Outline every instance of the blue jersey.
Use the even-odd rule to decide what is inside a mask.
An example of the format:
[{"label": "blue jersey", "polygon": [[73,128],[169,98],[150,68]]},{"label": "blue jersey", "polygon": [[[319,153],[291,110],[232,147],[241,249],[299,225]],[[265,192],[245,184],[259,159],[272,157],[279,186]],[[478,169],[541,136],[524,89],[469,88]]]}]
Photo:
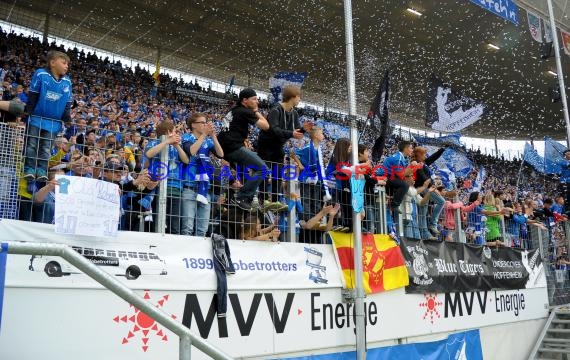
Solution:
[{"label": "blue jersey", "polygon": [[209,158],[211,152],[214,152],[215,146],[213,140],[209,137],[205,139],[197,153],[193,157],[190,153],[190,148],[198,139],[192,134],[184,134],[182,138],[182,145],[190,160],[189,164],[186,167],[183,178],[184,182],[189,185],[190,184],[198,179],[200,174],[205,174],[210,177],[213,176],[214,169]]},{"label": "blue jersey", "polygon": [[30,124],[36,127],[53,133],[57,133],[62,129],[62,125],[61,121],[65,112],[66,106],[72,102],[72,85],[70,79],[66,76],[62,77],[57,81],[50,72],[43,68],[35,71],[32,77],[30,88],[30,92],[38,93],[37,103],[30,116]]},{"label": "blue jersey", "polygon": [[[160,161],[160,153],[150,159],[146,158],[149,163],[149,172],[153,173],[156,176],[158,176],[168,169],[167,176],[168,181],[167,186],[173,188],[182,189],[181,179],[182,179],[183,164],[180,160],[177,149],[172,145],[168,145],[168,164],[162,164]],[[149,141],[145,149],[144,153],[161,143],[161,139],[154,139]]]}]

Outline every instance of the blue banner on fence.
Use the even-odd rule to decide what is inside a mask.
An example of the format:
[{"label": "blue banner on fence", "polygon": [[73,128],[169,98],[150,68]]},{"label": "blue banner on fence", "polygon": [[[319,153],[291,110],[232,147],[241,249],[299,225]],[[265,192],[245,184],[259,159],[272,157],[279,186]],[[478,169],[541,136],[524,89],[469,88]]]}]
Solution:
[{"label": "blue banner on fence", "polygon": [[0,246],[0,329],[1,327],[2,315],[3,301],[3,297],[5,284],[5,280],[6,266],[7,258],[8,244],[4,243],[3,242]]},{"label": "blue banner on fence", "polygon": [[518,25],[518,14],[519,10],[516,4],[511,0],[470,0],[470,1],[495,14],[502,18],[507,20],[517,25]]},{"label": "blue banner on fence", "polygon": [[[420,359],[425,360],[458,360],[462,359],[475,360],[482,360],[483,358],[479,330],[472,330],[450,335],[445,339],[433,342],[417,343],[377,348],[368,350],[366,356],[367,360],[379,360],[383,359],[398,360]],[[355,359],[355,351],[347,352],[318,355],[313,355],[304,357],[288,358],[292,360],[350,360]]]}]

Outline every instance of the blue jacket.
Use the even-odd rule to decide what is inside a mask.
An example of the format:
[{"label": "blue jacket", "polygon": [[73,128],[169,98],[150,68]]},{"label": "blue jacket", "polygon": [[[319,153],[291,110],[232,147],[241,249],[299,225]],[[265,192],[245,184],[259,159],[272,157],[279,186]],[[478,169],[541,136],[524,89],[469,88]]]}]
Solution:
[{"label": "blue jacket", "polygon": [[[398,151],[385,159],[382,165],[387,169],[385,170],[380,168],[376,175],[385,175],[389,178],[393,175],[393,170],[397,167],[402,167],[401,173],[409,165],[409,161],[402,153]],[[378,172],[383,172],[387,171],[387,174],[381,174]]]},{"label": "blue jacket", "polygon": [[312,141],[307,145],[301,149],[296,149],[295,152],[302,164],[304,168],[299,177],[299,182],[304,182],[307,180],[318,180],[322,182],[322,175],[319,171],[319,162],[318,151]]}]

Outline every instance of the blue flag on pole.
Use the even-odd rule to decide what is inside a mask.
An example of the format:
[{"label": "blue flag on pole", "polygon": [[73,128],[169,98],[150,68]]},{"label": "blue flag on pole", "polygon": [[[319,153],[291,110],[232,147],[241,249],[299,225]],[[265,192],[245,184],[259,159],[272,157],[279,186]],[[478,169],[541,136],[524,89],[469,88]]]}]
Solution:
[{"label": "blue flag on pole", "polygon": [[526,141],[523,156],[523,160],[530,165],[537,171],[541,173],[545,172],[544,158],[540,156],[536,150]]},{"label": "blue flag on pole", "polygon": [[0,246],[0,327],[1,325],[2,315],[3,301],[3,297],[5,284],[5,280],[6,266],[7,258],[8,244],[4,243],[3,242]]},{"label": "blue flag on pole", "polygon": [[548,174],[557,174],[561,172],[559,162],[565,159],[563,154],[566,149],[566,147],[558,142],[548,137],[545,137],[545,155],[544,153],[545,172]]},{"label": "blue flag on pole", "polygon": [[440,169],[447,169],[456,177],[466,177],[474,168],[473,162],[469,159],[460,140],[461,135],[457,133],[435,138],[425,137],[419,136],[415,136],[416,141],[422,146],[425,147],[430,155],[436,152],[441,147],[448,146],[440,158],[433,163],[432,167],[437,175],[441,176],[443,182],[445,174],[438,173]]},{"label": "blue flag on pole", "polygon": [[282,96],[283,88],[288,85],[292,85],[302,87],[304,81],[307,76],[307,72],[279,72],[271,77],[269,80],[269,88],[271,95],[270,102],[275,103],[282,101]]}]

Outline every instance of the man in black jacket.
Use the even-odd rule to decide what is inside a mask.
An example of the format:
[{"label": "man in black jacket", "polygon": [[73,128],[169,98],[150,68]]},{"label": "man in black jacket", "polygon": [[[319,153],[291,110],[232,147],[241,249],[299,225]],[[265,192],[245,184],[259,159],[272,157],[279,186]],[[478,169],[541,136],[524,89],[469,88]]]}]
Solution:
[{"label": "man in black jacket", "polygon": [[270,125],[269,129],[261,132],[258,141],[258,153],[261,158],[266,161],[267,165],[272,167],[272,179],[264,183],[265,199],[263,204],[265,209],[278,211],[287,210],[287,205],[279,206],[278,199],[278,194],[282,190],[281,186],[283,163],[285,154],[283,148],[286,142],[291,138],[302,139],[305,131],[301,126],[299,122],[299,116],[295,108],[299,103],[301,99],[301,90],[298,86],[288,85],[284,87],[282,96],[283,100],[270,111],[267,118]]},{"label": "man in black jacket", "polygon": [[258,110],[258,98],[256,92],[250,88],[245,88],[240,91],[237,103],[224,118],[224,123],[218,137],[219,142],[223,150],[225,159],[244,168],[248,168],[252,170],[252,174],[244,174],[245,180],[244,185],[235,195],[233,202],[243,210],[248,211],[251,209],[251,203],[259,184],[263,181],[262,176],[264,172],[266,164],[257,154],[246,148],[244,143],[248,137],[249,129],[249,125],[254,125],[263,130],[268,130],[270,126],[268,122]]}]

